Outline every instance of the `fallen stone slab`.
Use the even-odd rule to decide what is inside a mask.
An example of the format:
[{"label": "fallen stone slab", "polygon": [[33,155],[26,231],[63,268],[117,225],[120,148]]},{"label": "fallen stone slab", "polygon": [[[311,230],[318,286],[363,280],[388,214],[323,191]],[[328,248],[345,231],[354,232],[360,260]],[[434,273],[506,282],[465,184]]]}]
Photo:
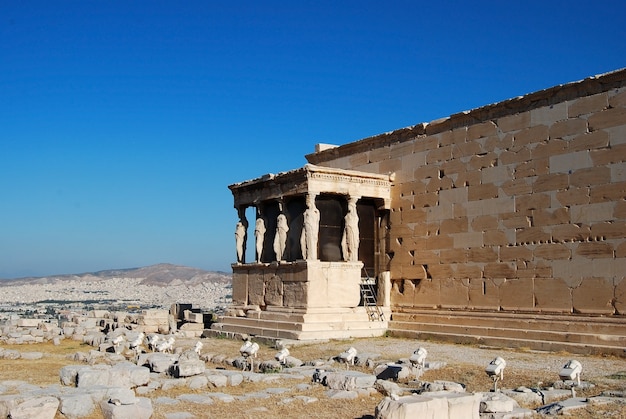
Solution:
[{"label": "fallen stone slab", "polygon": [[556,389],[590,389],[595,387],[595,384],[585,381],[581,381],[579,385],[576,381],[571,380],[567,380],[563,381],[560,380],[553,383],[553,387]]},{"label": "fallen stone slab", "polygon": [[291,390],[287,388],[282,388],[275,387],[277,388],[266,388],[264,391],[270,394],[282,394],[287,392]]},{"label": "fallen stone slab", "polygon": [[172,355],[161,353],[152,353],[147,355],[145,362],[140,365],[147,365],[151,372],[160,373],[165,373],[169,371],[173,366],[178,359],[178,355]]},{"label": "fallen stone slab", "polygon": [[201,375],[191,377],[188,381],[188,388],[196,390],[200,389],[204,389],[208,387],[209,383],[207,376]]},{"label": "fallen stone slab", "polygon": [[13,394],[9,395],[0,395],[0,417],[5,418],[9,417],[10,410],[18,405],[24,401],[24,396],[17,394]]},{"label": "fallen stone slab", "polygon": [[71,386],[75,387],[77,382],[77,378],[79,369],[83,368],[87,368],[89,367],[78,365],[67,365],[60,368],[59,373],[61,383],[66,386]]},{"label": "fallen stone slab", "polygon": [[411,368],[407,366],[408,365],[391,363],[392,364],[387,364],[379,365],[375,367],[373,372],[377,379],[388,380],[392,380],[396,381],[409,378],[412,374]]},{"label": "fallen stone slab", "polygon": [[41,352],[22,352],[20,357],[22,358],[20,359],[31,360],[37,360],[43,358],[43,353]]},{"label": "fallen stone slab", "polygon": [[244,380],[251,383],[267,383],[281,379],[278,374],[262,374],[257,372],[243,371],[242,370],[241,374]]},{"label": "fallen stone slab", "polygon": [[451,391],[460,393],[465,392],[465,387],[463,384],[450,381],[440,380],[436,380],[432,382],[421,382],[421,386],[419,386],[423,392],[430,392]]},{"label": "fallen stone slab", "polygon": [[572,414],[573,411],[595,405],[599,405],[619,401],[619,399],[603,397],[583,398],[585,397],[575,397],[546,405],[535,409],[536,412],[543,415],[557,415]]},{"label": "fallen stone slab", "polygon": [[110,372],[108,385],[113,386],[133,388],[146,385],[150,380],[150,370],[145,367],[138,366],[129,362],[124,362],[113,365],[108,373]]},{"label": "fallen stone slab", "polygon": [[213,403],[213,399],[207,395],[199,394],[183,394],[177,397],[178,400],[197,404],[203,404],[207,405]]},{"label": "fallen stone slab", "polygon": [[250,392],[252,393],[247,393],[244,395],[239,396],[235,396],[237,400],[261,399],[266,399],[270,398],[270,394],[263,392]]},{"label": "fallen stone slab", "polygon": [[301,367],[305,363],[301,360],[292,356],[287,356],[285,359],[284,363],[284,367],[289,368]]},{"label": "fallen stone slab", "polygon": [[208,393],[207,395],[212,398],[222,402],[229,403],[235,401],[235,400],[234,396],[224,393],[218,392],[214,392],[216,393]]},{"label": "fallen stone slab", "polygon": [[157,398],[154,402],[155,404],[172,405],[179,404],[180,402],[181,401],[174,398],[162,396]]},{"label": "fallen stone slab", "polygon": [[482,397],[480,403],[480,413],[505,413],[512,412],[515,408],[519,407],[518,403],[512,398],[504,394],[499,392],[493,393],[482,393]]},{"label": "fallen stone slab", "polygon": [[153,392],[160,388],[161,388],[161,383],[157,380],[151,380],[151,381],[148,385],[135,388],[135,391],[137,395],[145,395],[149,393]]},{"label": "fallen stone slab", "polygon": [[[228,385],[228,377],[224,375],[218,374],[214,374],[206,373],[206,377],[209,384],[214,387],[224,387]],[[242,382],[243,380],[243,375],[242,377]]]},{"label": "fallen stone slab", "polygon": [[283,366],[279,361],[273,360],[267,360],[259,363],[258,368],[260,372],[265,373],[274,373],[282,371],[283,367]]},{"label": "fallen stone slab", "polygon": [[375,383],[374,387],[377,391],[385,396],[401,396],[405,391],[396,383],[385,380],[377,379]]},{"label": "fallen stone slab", "polygon": [[80,394],[73,394],[61,395],[59,398],[59,411],[68,418],[71,419],[84,417],[90,415],[95,409],[96,405],[91,395],[86,393]]},{"label": "fallen stone slab", "polygon": [[502,393],[509,397],[513,399],[520,405],[538,405],[545,404],[543,392],[540,390],[535,390],[524,387],[521,387],[513,390],[509,389],[505,389],[501,390]]},{"label": "fallen stone slab", "polygon": [[296,397],[292,397],[281,399],[281,403],[285,404],[289,404],[294,402],[299,401],[305,404],[313,403],[318,401],[320,399],[314,398],[316,397],[304,396],[294,396]]},{"label": "fallen stone slab", "polygon": [[170,413],[166,413],[164,416],[165,419],[192,419],[197,417],[192,414],[187,412],[174,412]]},{"label": "fallen stone slab", "polygon": [[39,329],[31,329],[33,330],[29,330],[29,332],[30,336],[37,337],[44,337],[44,331]]},{"label": "fallen stone slab", "polygon": [[20,358],[21,356],[20,352],[16,350],[9,349],[5,349],[2,353],[2,358],[11,360],[15,360]]},{"label": "fallen stone slab", "polygon": [[18,380],[8,380],[2,382],[3,385],[10,388],[14,390],[15,393],[20,394],[25,394],[29,393],[30,394],[37,392],[40,388],[40,387],[30,383],[24,381]]},{"label": "fallen stone slab", "polygon": [[17,326],[20,327],[31,327],[35,328],[38,327],[42,320],[38,319],[25,318],[21,318],[17,320]]},{"label": "fallen stone slab", "polygon": [[160,380],[161,386],[160,388],[164,391],[168,391],[177,388],[185,387],[188,386],[188,381],[186,378],[172,379],[174,378],[170,379],[162,379]]},{"label": "fallen stone slab", "polygon": [[327,390],[325,393],[326,397],[330,399],[339,400],[337,399],[347,400],[351,400],[356,399],[359,397],[359,393],[357,391],[353,390],[336,390],[330,389],[332,390]]},{"label": "fallen stone slab", "polygon": [[[250,364],[248,358],[241,356],[233,359],[230,363],[233,366],[238,369],[244,371],[242,370],[250,369]],[[253,357],[250,361],[254,362],[254,361]]]},{"label": "fallen stone slab", "polygon": [[328,372],[323,379],[322,384],[326,385],[329,389],[336,390],[354,390],[358,388],[364,388],[373,387],[376,381],[376,376],[355,371],[347,371],[343,372]]},{"label": "fallen stone slab", "polygon": [[59,406],[59,401],[56,397],[48,396],[28,398],[25,401],[10,409],[9,416],[12,419],[54,419]]},{"label": "fallen stone slab", "polygon": [[300,383],[295,386],[294,389],[298,391],[307,391],[311,390],[312,386],[309,384],[304,383]]},{"label": "fallen stone slab", "polygon": [[288,379],[295,380],[302,380],[312,376],[312,372],[309,371],[307,374],[303,374],[298,368],[293,369],[289,368],[285,368],[282,373],[278,374],[279,377],[283,379],[290,380]]},{"label": "fallen stone slab", "polygon": [[129,405],[137,403],[137,399],[134,393],[131,389],[123,388],[111,388],[106,394],[109,402],[118,405]]},{"label": "fallen stone slab", "polygon": [[375,416],[378,419],[403,419],[427,417],[434,419],[454,419],[458,418],[479,419],[479,396],[467,393],[439,392],[426,395],[413,395],[396,398],[387,397],[380,402],[376,407]]},{"label": "fallen stone slab", "polygon": [[482,398],[481,394],[477,394],[465,393],[463,389],[463,392],[445,391],[434,393],[429,393],[429,396],[442,398],[446,400],[448,405],[448,414],[449,418],[467,418],[478,419],[480,415],[479,411],[481,398]]},{"label": "fallen stone slab", "polygon": [[38,327],[44,332],[60,332],[60,328],[55,324],[48,322],[41,322]]},{"label": "fallen stone slab", "polygon": [[175,364],[172,367],[173,376],[178,378],[183,377],[188,377],[203,374],[205,370],[205,365],[204,361],[199,360],[180,360]]},{"label": "fallen stone slab", "polygon": [[133,390],[128,388],[124,388],[105,386],[94,386],[78,390],[85,392],[90,395],[96,404],[100,404],[102,401],[108,401],[112,399],[125,400],[129,403],[135,400],[135,394]]},{"label": "fallen stone slab", "polygon": [[[242,373],[234,371],[228,371],[224,370],[223,373],[227,378],[228,387],[229,386],[237,386],[241,384],[244,380],[244,376]],[[259,375],[255,374],[246,374],[246,380],[251,382],[250,377],[253,376],[260,376],[260,373]]]},{"label": "fallen stone slab", "polygon": [[99,385],[105,386],[109,384],[110,371],[110,367],[106,365],[95,365],[77,370],[76,385],[79,388],[91,387]]},{"label": "fallen stone slab", "polygon": [[357,354],[354,360],[355,365],[360,366],[366,367],[371,365],[373,361],[374,361],[380,358],[382,356],[378,353],[372,353],[362,352]]},{"label": "fallen stone slab", "polygon": [[98,349],[100,352],[113,353],[115,352],[115,348],[113,344],[109,342],[105,342],[98,345]]},{"label": "fallen stone slab", "polygon": [[87,344],[94,347],[99,347],[100,345],[105,343],[106,335],[98,330],[92,330],[82,336],[82,341]]},{"label": "fallen stone slab", "polygon": [[150,419],[153,414],[153,409],[151,400],[148,398],[136,398],[136,402],[133,404],[117,404],[107,401],[103,401],[99,404],[105,419],[126,419],[130,418],[135,419]]},{"label": "fallen stone slab", "polygon": [[572,396],[571,390],[549,389],[545,390],[541,390],[540,393],[543,399],[540,404],[546,404],[567,399]]},{"label": "fallen stone slab", "polygon": [[204,331],[204,325],[201,321],[200,323],[186,323],[181,326],[178,333],[185,337],[190,338],[197,338],[201,337]]}]

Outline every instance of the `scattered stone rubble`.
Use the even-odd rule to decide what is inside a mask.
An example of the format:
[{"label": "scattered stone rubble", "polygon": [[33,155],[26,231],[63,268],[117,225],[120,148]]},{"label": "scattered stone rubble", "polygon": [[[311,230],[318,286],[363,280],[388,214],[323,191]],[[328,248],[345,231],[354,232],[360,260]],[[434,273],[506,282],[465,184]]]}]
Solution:
[{"label": "scattered stone rubble", "polygon": [[[612,393],[590,398],[575,397],[575,382],[558,382],[552,387],[544,389],[521,388],[484,393],[468,393],[462,383],[443,381],[426,382],[419,380],[424,371],[445,367],[444,362],[426,362],[418,366],[409,359],[386,360],[378,353],[356,353],[349,360],[342,354],[332,358],[303,361],[291,355],[249,363],[244,355],[202,353],[201,330],[196,326],[185,328],[186,324],[203,325],[201,317],[187,305],[174,305],[171,310],[147,310],[137,315],[119,312],[92,311],[86,316],[71,317],[59,326],[18,318],[2,328],[2,342],[31,343],[64,339],[79,340],[93,346],[92,350],[71,354],[71,360],[80,364],[64,366],[59,372],[60,384],[41,388],[18,380],[0,382],[0,418],[53,418],[59,413],[68,418],[86,417],[99,410],[105,418],[151,418],[157,404],[175,404],[187,402],[209,405],[213,403],[266,398],[288,392],[288,388],[270,387],[260,392],[234,396],[223,391],[246,382],[294,381],[294,385],[303,395],[283,397],[282,404],[299,400],[305,403],[316,403],[318,399],[304,395],[313,385],[324,385],[328,399],[349,399],[380,394],[386,397],[376,406],[375,418],[400,419],[415,417],[452,418],[515,418],[530,417],[536,412],[549,415],[560,414],[591,405],[625,400],[622,394]],[[42,353],[4,349],[0,347],[0,359],[39,359]],[[149,396],[158,389],[169,390],[174,388],[190,390],[174,398]],[[156,342],[172,342],[170,350],[159,351]],[[542,405],[534,411],[519,406]],[[132,347],[139,337],[142,343]],[[310,384],[298,382],[309,378]],[[591,386],[583,381],[580,386]]]},{"label": "scattered stone rubble", "polygon": [[[53,341],[58,343],[62,339],[71,339],[86,342],[93,346],[97,346],[106,341],[107,333],[112,332],[116,334],[111,340],[119,334],[140,333],[159,333],[164,334],[176,332],[181,337],[199,337],[203,334],[207,323],[211,321],[208,314],[193,308],[191,304],[174,304],[170,310],[158,309],[149,309],[136,313],[121,311],[112,312],[107,310],[93,310],[86,312],[73,312],[66,314],[62,320],[23,318],[14,315],[0,326],[0,342],[8,344],[20,344],[39,343]],[[128,346],[128,339],[124,339],[124,344]]]}]

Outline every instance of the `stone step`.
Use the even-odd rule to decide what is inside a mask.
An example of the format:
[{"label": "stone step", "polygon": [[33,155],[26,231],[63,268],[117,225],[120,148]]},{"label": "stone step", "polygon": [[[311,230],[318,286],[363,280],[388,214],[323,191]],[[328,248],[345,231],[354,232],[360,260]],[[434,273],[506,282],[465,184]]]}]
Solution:
[{"label": "stone step", "polygon": [[386,333],[387,328],[379,325],[378,327],[374,326],[374,322],[370,322],[371,327],[347,330],[343,329],[337,330],[328,329],[303,331],[266,328],[250,325],[238,325],[225,323],[220,326],[225,328],[228,332],[244,334],[254,336],[258,338],[283,339],[298,341],[307,340],[318,340],[374,337],[382,336]]},{"label": "stone step", "polygon": [[611,355],[621,357],[626,357],[626,352],[623,347],[609,346],[597,344],[595,345],[584,345],[565,342],[533,340],[514,338],[508,338],[489,336],[479,336],[461,335],[442,332],[422,332],[414,330],[406,330],[396,328],[388,330],[388,334],[394,337],[423,340],[432,340],[456,343],[469,344],[477,344],[496,347],[507,348],[525,349],[550,352],[567,352],[575,354]]},{"label": "stone step", "polygon": [[[367,310],[362,306],[358,309],[340,311],[326,312],[322,311],[316,312],[313,311],[304,313],[293,312],[291,313],[272,311],[248,312],[246,318],[261,319],[269,321],[286,322],[319,323],[349,322],[360,321],[368,318]],[[385,313],[387,319],[390,313]]]},{"label": "stone step", "polygon": [[549,330],[527,329],[520,329],[504,327],[494,327],[462,325],[406,322],[391,321],[391,329],[413,330],[424,332],[443,332],[451,334],[487,337],[512,338],[518,338],[528,340],[555,341],[566,342],[585,345],[590,344],[600,344],[608,346],[622,347],[626,347],[626,336],[611,334],[601,334],[579,333],[564,332]]},{"label": "stone step", "polygon": [[344,313],[335,314],[334,321],[301,322],[297,321],[278,321],[265,318],[265,312],[260,316],[264,318],[237,317],[231,316],[222,316],[218,325],[213,328],[226,330],[235,333],[241,333],[270,338],[310,340],[325,339],[344,339],[350,337],[370,337],[383,335],[388,327],[388,322],[370,321],[364,311],[360,313],[350,313],[347,320],[342,318]]},{"label": "stone step", "polygon": [[220,323],[229,325],[260,328],[295,331],[301,331],[302,323],[300,322],[292,322],[260,319],[245,317],[224,316],[220,318]]},{"label": "stone step", "polygon": [[552,350],[547,348],[555,348],[572,352],[593,353],[610,353],[626,357],[626,318],[617,317],[548,315],[521,313],[492,313],[470,312],[438,312],[430,310],[405,310],[401,312],[395,311],[390,322],[390,334],[400,336],[441,338],[448,341],[461,342],[479,342],[491,345],[525,347],[533,349]]},{"label": "stone step", "polygon": [[223,316],[220,320],[220,324],[248,327],[260,329],[282,330],[289,331],[302,332],[323,331],[343,329],[372,329],[387,328],[388,322],[373,322],[368,320],[366,316],[360,316],[359,320],[343,321],[341,320],[333,322],[310,322],[306,323],[300,322],[291,322],[285,321],[281,322],[272,320],[256,319],[245,317],[237,317]]},{"label": "stone step", "polygon": [[299,331],[293,331],[273,329],[265,329],[252,325],[227,323],[218,323],[212,325],[212,330],[220,331],[222,329],[230,333],[239,334],[244,334],[254,336],[259,336],[272,339],[290,339],[297,340],[300,333]]},{"label": "stone step", "polygon": [[462,325],[535,330],[540,329],[573,333],[611,334],[624,335],[626,330],[626,318],[580,316],[572,315],[567,316],[551,315],[498,313],[462,312],[440,312],[424,310],[412,310],[408,311],[393,311],[393,321]]}]

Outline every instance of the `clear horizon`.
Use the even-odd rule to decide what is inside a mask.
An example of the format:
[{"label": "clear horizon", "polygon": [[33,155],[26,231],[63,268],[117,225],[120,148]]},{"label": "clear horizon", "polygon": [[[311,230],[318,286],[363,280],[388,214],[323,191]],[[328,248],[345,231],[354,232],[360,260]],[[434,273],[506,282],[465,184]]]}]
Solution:
[{"label": "clear horizon", "polygon": [[175,5],[167,2],[4,2],[0,7],[0,92],[0,175],[2,234],[0,238],[0,279],[92,272],[167,263],[229,273],[235,258],[234,232],[237,214],[227,185],[303,166],[317,143],[342,144],[626,67],[626,3],[613,1],[570,1],[505,3],[491,1],[422,3],[405,1],[287,2],[274,1],[190,2]]}]

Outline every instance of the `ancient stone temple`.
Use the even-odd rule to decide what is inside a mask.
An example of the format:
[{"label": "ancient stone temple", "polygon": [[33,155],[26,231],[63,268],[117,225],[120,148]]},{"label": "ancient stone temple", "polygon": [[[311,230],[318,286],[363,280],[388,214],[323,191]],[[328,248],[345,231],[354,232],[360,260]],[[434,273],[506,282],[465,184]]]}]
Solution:
[{"label": "ancient stone temple", "polygon": [[[390,176],[307,165],[300,169],[259,178],[230,186],[239,216],[235,234],[238,260],[233,266],[233,305],[219,323],[222,329],[263,336],[296,339],[344,338],[382,335],[387,330],[389,315],[389,274],[387,267],[385,247],[390,207]],[[248,242],[254,242],[255,258],[250,261],[245,260]],[[255,220],[247,220],[246,214],[252,207]],[[254,241],[247,233],[249,225],[254,232]]]},{"label": "ancient stone temple", "polygon": [[[306,156],[310,166],[230,186],[239,215],[238,262],[233,265],[233,306],[221,325],[225,329],[265,335],[304,339],[373,335],[386,330],[393,335],[536,348],[624,354],[626,339],[626,68],[545,90],[339,146],[318,145],[315,152]],[[256,260],[244,261],[247,225],[256,226]],[[255,220],[246,220],[247,208],[255,208]]]}]

